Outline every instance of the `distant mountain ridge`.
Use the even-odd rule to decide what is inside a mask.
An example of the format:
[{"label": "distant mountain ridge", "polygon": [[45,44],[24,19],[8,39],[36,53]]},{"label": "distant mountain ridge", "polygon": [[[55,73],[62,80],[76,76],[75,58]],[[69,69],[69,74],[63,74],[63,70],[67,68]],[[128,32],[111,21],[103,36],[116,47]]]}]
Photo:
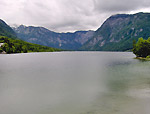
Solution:
[{"label": "distant mountain ridge", "polygon": [[136,40],[141,37],[145,38],[146,40],[149,36],[150,38],[150,13],[144,13],[140,12],[142,13],[132,14],[120,14],[114,15],[110,17],[104,22],[100,28],[98,28],[94,34],[94,36],[83,45],[80,49],[83,50],[92,50],[109,51],[124,51],[132,49],[132,43],[134,39]]},{"label": "distant mountain ridge", "polygon": [[[22,25],[18,27],[11,29],[10,27],[5,27],[5,23],[1,19],[0,21],[0,25],[2,25],[0,29],[0,35],[5,34],[3,33],[7,34],[7,36],[15,37],[15,35],[14,30],[16,33],[18,38],[25,41],[33,43],[51,47],[69,50],[76,50],[97,51],[122,51],[131,50],[132,48],[132,44],[133,40],[138,40],[138,38],[142,37],[146,39],[150,36],[150,13],[145,13],[139,12],[141,13],[131,14],[120,14],[114,15],[110,17],[102,24],[100,28],[99,28],[95,31],[79,31],[72,33],[59,33],[51,31],[43,27],[39,27],[29,26],[29,27]],[[11,32],[6,33],[5,32],[5,28],[6,29]]]},{"label": "distant mountain ridge", "polygon": [[94,31],[77,31],[73,33],[57,33],[49,30],[43,27],[37,27],[31,26],[27,27],[27,26],[22,25],[16,28],[13,28],[16,33],[18,37],[19,38],[25,41],[33,43],[42,45],[51,47],[64,49],[71,50],[76,50],[78,49],[86,42],[91,38],[93,37]]},{"label": "distant mountain ridge", "polygon": [[7,25],[4,21],[0,19],[0,36],[6,36],[12,38],[16,38],[18,36],[16,34],[11,27]]},{"label": "distant mountain ridge", "polygon": [[3,20],[0,19],[0,44],[1,42],[0,50],[0,54],[3,53],[3,54],[5,53],[9,54],[14,53],[20,53],[35,52],[48,52],[61,51],[63,50],[58,49],[45,46],[43,46],[36,44],[26,42],[18,39],[16,34],[10,26],[6,24]]}]

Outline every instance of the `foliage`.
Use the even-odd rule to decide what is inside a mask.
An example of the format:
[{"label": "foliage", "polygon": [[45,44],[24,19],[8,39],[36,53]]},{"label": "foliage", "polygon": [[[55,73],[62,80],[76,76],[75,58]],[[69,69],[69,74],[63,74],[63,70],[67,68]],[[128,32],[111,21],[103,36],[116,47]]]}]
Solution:
[{"label": "foliage", "polygon": [[3,52],[3,51],[0,47],[0,53]]},{"label": "foliage", "polygon": [[145,57],[148,59],[150,59],[150,56]]},{"label": "foliage", "polygon": [[139,38],[138,42],[136,43],[137,42],[133,41],[133,53],[138,57],[142,57],[146,58],[147,57],[148,58],[150,54],[150,38],[149,38],[146,40],[142,39],[144,38]]},{"label": "foliage", "polygon": [[43,46],[36,44],[29,43],[18,39],[15,39],[9,38],[5,36],[0,36],[0,42],[5,44],[0,47],[0,52],[3,52],[4,51],[9,54],[12,53],[20,53],[35,52],[48,52],[61,51],[60,49],[50,48],[52,47]]}]

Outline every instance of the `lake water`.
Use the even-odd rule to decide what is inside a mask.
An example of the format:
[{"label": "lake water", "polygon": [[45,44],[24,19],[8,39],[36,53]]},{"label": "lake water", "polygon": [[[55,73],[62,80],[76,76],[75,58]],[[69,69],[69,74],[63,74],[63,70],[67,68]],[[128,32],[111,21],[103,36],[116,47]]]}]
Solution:
[{"label": "lake water", "polygon": [[120,52],[56,52],[52,53],[36,53],[4,55],[0,55],[0,114],[150,114],[150,62],[143,62],[132,58],[136,57],[131,53],[127,52],[122,53]]}]

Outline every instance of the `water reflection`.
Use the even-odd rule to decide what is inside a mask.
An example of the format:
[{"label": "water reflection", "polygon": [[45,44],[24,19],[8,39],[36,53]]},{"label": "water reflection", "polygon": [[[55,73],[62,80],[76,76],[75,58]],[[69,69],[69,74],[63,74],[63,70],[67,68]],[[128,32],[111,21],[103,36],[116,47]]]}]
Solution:
[{"label": "water reflection", "polygon": [[150,73],[150,62],[141,62],[132,58],[135,56],[131,53],[97,52],[62,52],[60,53],[38,53],[28,54],[8,55],[0,55],[0,64],[1,62],[0,71],[1,72],[0,79],[0,113],[3,114],[148,114],[150,111],[148,107],[146,107],[150,105],[149,99],[150,85]]},{"label": "water reflection", "polygon": [[125,61],[121,62],[116,61],[116,64],[114,61],[109,65],[106,77],[105,82],[106,85],[108,90],[104,93],[100,93],[104,95],[102,96],[100,95],[97,99],[94,105],[92,106],[93,108],[84,114],[132,114],[142,114],[140,113],[148,114],[150,111],[148,107],[149,104],[150,106],[150,98],[149,100],[150,92],[150,88],[149,84],[150,74],[149,76],[150,71],[148,70],[150,67],[150,63],[146,61],[144,65],[143,62],[136,60],[130,61],[129,59],[128,63],[125,59]]}]

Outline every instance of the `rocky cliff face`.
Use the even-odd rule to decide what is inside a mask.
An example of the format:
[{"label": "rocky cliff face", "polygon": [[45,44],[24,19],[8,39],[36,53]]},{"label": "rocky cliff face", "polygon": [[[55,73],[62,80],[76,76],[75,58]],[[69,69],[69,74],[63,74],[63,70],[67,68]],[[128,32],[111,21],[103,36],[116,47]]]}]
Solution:
[{"label": "rocky cliff face", "polygon": [[16,38],[17,37],[16,34],[10,26],[6,24],[3,20],[0,19],[0,36],[6,36],[12,38]]},{"label": "rocky cliff face", "polygon": [[124,51],[132,48],[132,43],[133,39],[137,40],[139,37],[143,37],[146,38],[150,37],[150,14],[148,13],[138,13],[133,15],[123,14],[114,15],[107,19],[101,27],[95,32],[93,37],[82,46],[81,50],[96,50],[113,51]]},{"label": "rocky cliff face", "polygon": [[79,48],[86,42],[91,38],[93,37],[94,31],[78,31],[74,33],[58,33],[54,32],[42,27],[35,27],[31,26],[27,27],[22,25],[20,26],[14,29],[14,30],[17,34],[18,38],[19,38],[25,41],[37,44],[53,47],[58,48],[70,50],[77,50]]}]

